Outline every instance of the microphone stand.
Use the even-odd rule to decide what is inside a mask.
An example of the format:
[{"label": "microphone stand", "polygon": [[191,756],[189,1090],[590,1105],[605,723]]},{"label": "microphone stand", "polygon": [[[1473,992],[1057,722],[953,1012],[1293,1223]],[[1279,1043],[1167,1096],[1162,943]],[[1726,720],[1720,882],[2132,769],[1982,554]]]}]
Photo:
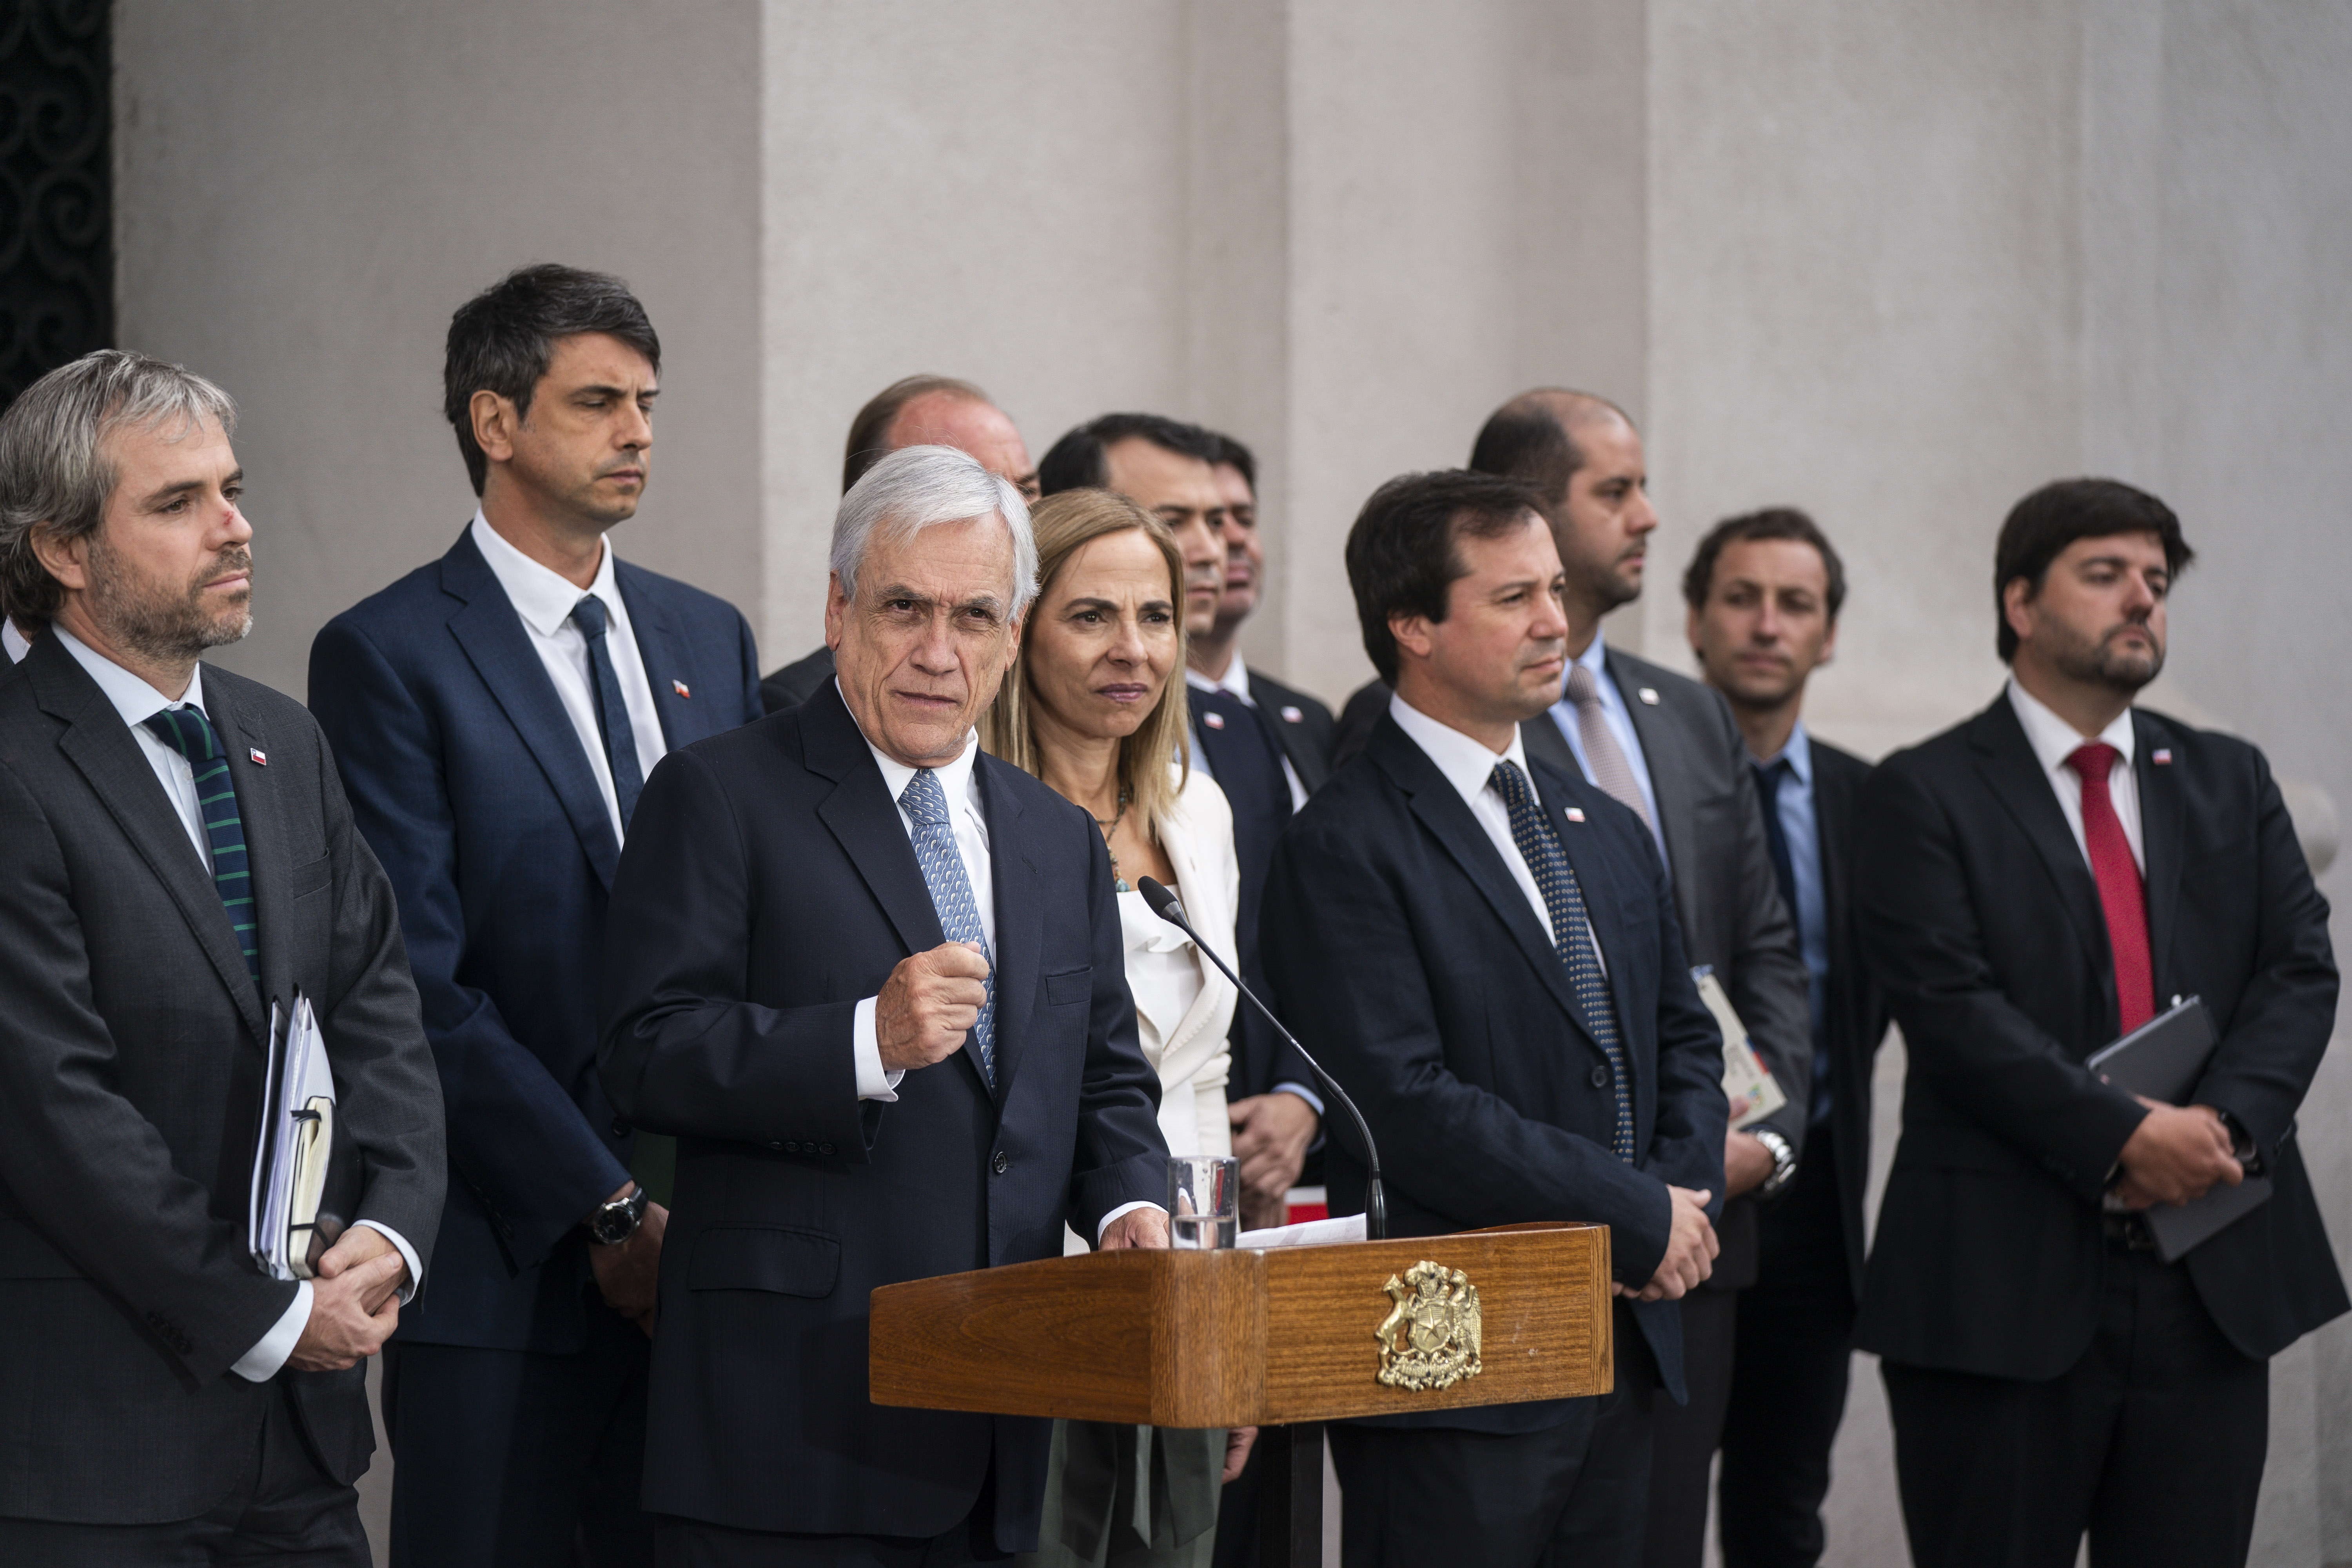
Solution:
[{"label": "microphone stand", "polygon": [[1304,1060],[1323,1086],[1347,1110],[1365,1152],[1368,1174],[1364,1201],[1367,1239],[1386,1239],[1385,1199],[1376,1144],[1358,1107],[1343,1089],[1300,1044],[1266,1005],[1261,1001],[1190,924],[1176,893],[1149,877],[1139,879],[1137,886],[1154,912],[1192,938],[1195,945],[1236,987]]}]

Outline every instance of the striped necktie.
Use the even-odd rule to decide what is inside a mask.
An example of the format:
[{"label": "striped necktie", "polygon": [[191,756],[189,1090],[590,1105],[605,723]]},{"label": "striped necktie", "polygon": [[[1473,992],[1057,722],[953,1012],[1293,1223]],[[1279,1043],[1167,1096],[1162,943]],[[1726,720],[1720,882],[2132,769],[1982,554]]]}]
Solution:
[{"label": "striped necktie", "polygon": [[932,769],[918,769],[898,799],[911,827],[912,846],[947,941],[977,944],[992,966],[984,984],[986,996],[971,1035],[989,1085],[994,1087],[993,1042],[994,961],[979,916],[967,871],[957,846],[945,792]]},{"label": "striped necktie", "polygon": [[188,761],[210,855],[213,880],[247,967],[258,988],[257,919],[242,819],[224,748],[215,728],[200,708],[189,705],[159,711],[143,721],[147,728]]},{"label": "striped necktie", "polygon": [[1612,997],[1598,957],[1578,879],[1536,796],[1530,781],[1516,763],[1507,760],[1495,766],[1488,782],[1507,806],[1512,837],[1544,898],[1552,926],[1555,948],[1591,1032],[1609,1061],[1616,1096],[1612,1151],[1629,1164],[1635,1160],[1634,1126],[1628,1077]]}]

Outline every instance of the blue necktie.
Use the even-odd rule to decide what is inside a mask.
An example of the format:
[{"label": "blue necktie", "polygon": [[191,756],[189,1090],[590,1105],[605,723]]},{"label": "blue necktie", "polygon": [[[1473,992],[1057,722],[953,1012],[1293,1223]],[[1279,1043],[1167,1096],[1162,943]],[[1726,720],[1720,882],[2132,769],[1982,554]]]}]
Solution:
[{"label": "blue necktie", "polygon": [[1760,797],[1769,854],[1792,925],[1800,920],[1792,858],[1777,805],[1781,782],[1792,773],[1792,765],[1785,756],[1767,764],[1751,764]]},{"label": "blue necktie", "polygon": [[242,818],[224,749],[215,730],[201,709],[192,705],[161,710],[143,721],[146,727],[189,762],[200,813],[210,851],[215,885],[247,965],[258,988],[257,918]]},{"label": "blue necktie", "polygon": [[570,617],[582,632],[589,655],[594,700],[622,824],[625,831],[631,821],[644,782],[632,725],[607,643],[609,619],[606,606],[595,595],[585,595],[577,602]]},{"label": "blue necktie", "polygon": [[1609,1060],[1615,1091],[1615,1119],[1612,1152],[1629,1164],[1635,1160],[1634,1124],[1625,1062],[1612,998],[1594,945],[1580,887],[1526,774],[1507,759],[1496,766],[1488,782],[1507,805],[1513,839],[1544,898],[1553,930],[1555,947],[1591,1033]]},{"label": "blue necktie", "polygon": [[912,827],[912,844],[946,941],[976,943],[992,965],[985,983],[986,996],[971,1032],[987,1081],[993,1089],[993,961],[978,912],[964,863],[956,844],[949,805],[933,769],[918,769],[898,800]]}]

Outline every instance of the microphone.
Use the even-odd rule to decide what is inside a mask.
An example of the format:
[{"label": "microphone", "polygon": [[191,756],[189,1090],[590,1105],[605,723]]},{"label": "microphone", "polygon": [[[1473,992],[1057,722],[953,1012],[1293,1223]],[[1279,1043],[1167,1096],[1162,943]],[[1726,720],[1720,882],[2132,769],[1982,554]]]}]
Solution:
[{"label": "microphone", "polygon": [[1376,1240],[1386,1239],[1384,1192],[1376,1144],[1358,1107],[1343,1089],[1300,1044],[1272,1010],[1249,989],[1234,969],[1218,955],[1189,923],[1178,895],[1154,879],[1139,878],[1137,886],[1153,912],[1188,935],[1202,953],[1235,984],[1241,995],[1258,1010],[1306,1062],[1321,1084],[1347,1110],[1364,1150],[1368,1173],[1365,1210],[1367,1238]]}]

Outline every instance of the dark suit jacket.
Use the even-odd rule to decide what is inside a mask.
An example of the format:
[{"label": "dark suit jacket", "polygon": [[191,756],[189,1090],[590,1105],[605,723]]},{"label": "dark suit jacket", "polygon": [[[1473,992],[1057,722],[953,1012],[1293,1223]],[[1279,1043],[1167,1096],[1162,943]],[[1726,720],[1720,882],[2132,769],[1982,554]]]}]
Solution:
[{"label": "dark suit jacket", "polygon": [[[1864,793],[1857,837],[1855,899],[1865,952],[1885,988],[1909,1051],[1902,1135],[1878,1223],[1857,1336],[1861,1347],[1899,1363],[2017,1379],[2047,1380],[2069,1369],[2093,1343],[2108,1258],[2098,1204],[2121,1149],[2146,1112],[2127,1096],[2099,1082],[2082,1064],[2120,1032],[2106,930],[2094,879],[2006,696],[1977,717],[1880,764]],[[2272,1200],[2188,1255],[2182,1264],[2221,1331],[2245,1355],[2266,1358],[2348,1306],[2294,1134],[2294,1117],[2331,1036],[2338,989],[2326,915],[2263,757],[2247,743],[2137,710],[2133,713],[2156,996],[2201,996],[2221,1039],[2193,1100],[2223,1110],[2251,1134],[2276,1189]]]},{"label": "dark suit jacket", "polygon": [[602,1076],[616,1105],[641,1126],[680,1136],[676,1203],[663,1253],[659,1334],[654,1351],[644,1504],[650,1510],[748,1530],[931,1536],[969,1516],[993,1462],[996,1542],[1028,1551],[1038,1534],[1050,1426],[1045,1421],[877,1406],[867,1400],[867,1297],[880,1284],[1061,1255],[1064,1222],[1091,1237],[1103,1216],[1128,1201],[1164,1202],[1166,1150],[1157,1127],[1158,1078],[1139,1051],[1107,853],[1088,816],[1021,771],[987,755],[976,763],[995,881],[996,1089],[988,1089],[972,1049],[905,1076],[891,1104],[856,1098],[852,1015],[906,956],[939,946],[943,935],[898,811],[837,689],[827,685],[803,706],[669,755],[648,781],[622,862],[607,931]]},{"label": "dark suit jacket", "polygon": [[800,705],[821,688],[832,681],[835,672],[835,658],[829,647],[821,646],[809,654],[768,674],[759,684],[758,694],[764,712],[772,713]]},{"label": "dark suit jacket", "polygon": [[[447,553],[338,616],[318,634],[310,661],[310,706],[337,751],[360,828],[390,874],[447,1103],[451,1176],[434,1289],[402,1322],[404,1341],[562,1352],[583,1347],[589,1268],[582,1217],[626,1181],[633,1140],[598,1085],[594,1069],[596,988],[606,902],[620,850],[587,757],[530,636],[467,530]],[[757,718],[755,649],[742,616],[721,600],[621,561],[614,567],[668,744],[680,745]]]},{"label": "dark suit jacket", "polygon": [[1832,1066],[1832,1146],[1837,1169],[1840,1209],[1851,1281],[1857,1301],[1863,1291],[1867,1243],[1864,1209],[1870,1164],[1872,1071],[1890,1019],[1886,1001],[1863,954],[1853,898],[1855,817],[1859,795],[1872,770],[1869,763],[1813,736],[1810,741],[1813,767],[1813,802],[1821,853],[1829,953],[1824,1027],[1826,1050]]},{"label": "dark suit jacket", "polygon": [[1247,669],[1251,698],[1268,719],[1285,754],[1309,795],[1318,790],[1330,774],[1335,723],[1331,710],[1317,698],[1267,677],[1254,667]]},{"label": "dark suit jacket", "polygon": [[[0,1517],[113,1523],[172,1521],[202,1513],[250,1473],[271,1391],[230,1371],[282,1317],[299,1288],[266,1278],[251,1261],[245,1239],[268,1027],[266,997],[314,999],[337,1083],[336,1140],[359,1154],[363,1186],[353,1219],[379,1220],[408,1240],[429,1272],[443,1184],[440,1101],[387,881],[358,834],[318,728],[298,704],[264,687],[208,666],[204,706],[225,744],[248,848],[262,978],[257,989],[207,868],[121,716],[55,636],[44,636],[0,685]],[[339,1373],[282,1373],[317,1460],[341,1483],[363,1472],[373,1444],[362,1369]]]},{"label": "dark suit jacket", "polygon": [[[1721,1037],[1690,980],[1663,868],[1640,819],[1582,781],[1531,759],[1533,780],[1581,886],[1602,952],[1634,1089],[1636,1165],[1611,1153],[1616,1100],[1605,1062],[1554,948],[1500,855],[1458,793],[1401,727],[1385,719],[1365,751],[1309,802],[1277,847],[1269,878],[1263,942],[1266,965],[1297,1036],[1357,1100],[1381,1148],[1391,1234],[1409,1237],[1547,1219],[1609,1224],[1616,1279],[1639,1288],[1654,1276],[1671,1232],[1670,1184],[1721,1193],[1727,1104],[1721,1088]],[[1492,1431],[1528,1431],[1565,1419],[1570,1401],[1450,1412],[1416,1422]],[[1679,1307],[1661,1301],[1634,1309],[1671,1395],[1684,1397]],[[1361,1210],[1365,1171],[1351,1131],[1339,1131],[1326,1144],[1334,1213]]]},{"label": "dark suit jacket", "polygon": [[[1788,1096],[1788,1105],[1759,1124],[1778,1131],[1801,1156],[1808,1116],[1812,1049],[1808,980],[1793,922],[1780,898],[1745,743],[1721,695],[1692,679],[1612,647],[1605,657],[1642,744],[1658,809],[1688,963],[1712,966],[1766,1064]],[[1759,1259],[1755,1197],[1746,1195],[1727,1205],[1720,1228],[1721,1253],[1705,1289],[1737,1290],[1755,1281]],[[1580,780],[1582,773],[1555,720],[1548,713],[1521,725],[1527,754]],[[1348,704],[1349,714],[1360,724],[1373,701],[1361,690]]]}]

